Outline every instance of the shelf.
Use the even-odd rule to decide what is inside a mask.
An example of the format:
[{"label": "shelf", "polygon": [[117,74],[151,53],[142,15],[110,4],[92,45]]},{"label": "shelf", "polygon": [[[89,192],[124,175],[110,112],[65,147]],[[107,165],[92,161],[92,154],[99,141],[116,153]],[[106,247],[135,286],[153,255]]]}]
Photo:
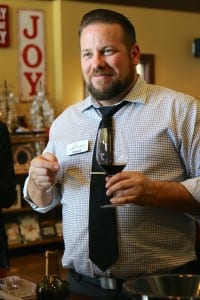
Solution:
[{"label": "shelf", "polygon": [[47,241],[44,243],[36,243],[29,245],[22,246],[20,247],[16,246],[16,247],[9,248],[9,255],[10,257],[15,256],[13,257],[19,256],[23,256],[27,254],[40,253],[42,253],[46,251],[47,250],[52,250],[54,249],[63,251],[64,249],[64,243],[62,239],[60,239],[55,240],[51,240]]},{"label": "shelf", "polygon": [[29,248],[41,245],[46,246],[50,244],[57,243],[62,243],[62,236],[61,213],[61,206],[57,206],[52,210],[45,214],[41,214],[35,211],[30,207],[25,207],[12,209],[8,209],[3,211],[6,216],[5,221],[5,225],[8,238],[9,249],[25,248],[29,247]]},{"label": "shelf", "polygon": [[11,134],[10,136],[12,145],[13,144],[21,144],[27,142],[25,143],[32,142],[45,141],[45,143],[48,139],[48,135],[45,131],[44,133],[32,133],[16,134]]},{"label": "shelf", "polygon": [[11,214],[20,213],[24,213],[32,211],[32,208],[27,206],[28,207],[14,208],[3,209],[3,213],[6,214]]},{"label": "shelf", "polygon": [[24,183],[27,178],[30,162],[34,157],[41,154],[48,140],[48,135],[45,131],[41,133],[34,133],[12,134],[10,135],[11,139],[12,148],[15,172],[17,180],[17,198],[13,206],[7,209],[3,209],[3,213],[5,216],[5,225],[8,238],[9,252],[22,254],[26,252],[35,252],[36,250],[56,247],[64,248],[63,244],[61,220],[62,219],[61,212],[61,206],[57,206],[52,210],[45,214],[40,214],[32,209],[23,198],[23,194],[22,194]]},{"label": "shelf", "polygon": [[10,250],[22,248],[34,247],[35,246],[47,245],[55,243],[63,243],[63,239],[60,237],[54,237],[56,238],[52,238],[45,240],[43,240],[32,242],[17,244],[10,245],[9,248]]}]

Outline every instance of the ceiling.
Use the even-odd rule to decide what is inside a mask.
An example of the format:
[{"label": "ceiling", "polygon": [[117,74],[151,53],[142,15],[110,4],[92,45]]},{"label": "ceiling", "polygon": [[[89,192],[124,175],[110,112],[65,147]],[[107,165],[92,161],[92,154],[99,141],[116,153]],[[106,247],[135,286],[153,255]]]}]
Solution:
[{"label": "ceiling", "polygon": [[[200,11],[200,0],[122,0],[98,0],[96,1],[92,0],[88,0],[84,2],[93,2],[91,3],[97,2],[95,3],[115,4],[133,6],[137,6],[141,7],[152,8],[164,9],[181,11],[190,12],[194,12],[199,13]],[[79,0],[72,0],[75,1],[81,1]]]}]

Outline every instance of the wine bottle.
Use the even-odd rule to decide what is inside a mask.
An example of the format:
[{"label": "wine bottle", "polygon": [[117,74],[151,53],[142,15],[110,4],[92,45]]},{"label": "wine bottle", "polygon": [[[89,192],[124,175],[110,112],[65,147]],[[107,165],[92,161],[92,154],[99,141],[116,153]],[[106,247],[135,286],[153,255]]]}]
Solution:
[{"label": "wine bottle", "polygon": [[59,274],[59,262],[58,251],[56,250],[49,250],[45,252],[46,268],[45,275],[42,280],[39,281],[36,286],[36,299],[39,300],[68,300],[69,298],[69,285],[67,281],[62,279]]}]

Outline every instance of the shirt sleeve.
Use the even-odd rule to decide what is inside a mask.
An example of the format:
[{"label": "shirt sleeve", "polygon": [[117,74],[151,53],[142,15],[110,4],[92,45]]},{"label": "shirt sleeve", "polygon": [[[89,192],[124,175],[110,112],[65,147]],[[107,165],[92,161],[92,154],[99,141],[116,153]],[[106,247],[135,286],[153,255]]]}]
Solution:
[{"label": "shirt sleeve", "polygon": [[184,163],[186,170],[187,175],[187,179],[181,182],[181,183],[190,193],[196,201],[200,202],[200,101],[193,101],[189,106],[186,113],[181,131],[182,133],[181,152]]}]

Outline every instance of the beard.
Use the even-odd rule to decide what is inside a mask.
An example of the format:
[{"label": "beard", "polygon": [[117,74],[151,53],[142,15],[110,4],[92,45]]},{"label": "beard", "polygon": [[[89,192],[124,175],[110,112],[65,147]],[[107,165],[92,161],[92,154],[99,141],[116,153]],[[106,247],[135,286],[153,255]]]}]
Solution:
[{"label": "beard", "polygon": [[126,78],[122,81],[121,81],[118,79],[114,81],[108,86],[102,87],[101,89],[95,88],[91,81],[87,84],[87,88],[90,93],[94,99],[95,99],[98,101],[107,101],[116,98],[122,94],[124,94],[125,91],[129,89],[134,77],[134,73],[130,72]]}]

